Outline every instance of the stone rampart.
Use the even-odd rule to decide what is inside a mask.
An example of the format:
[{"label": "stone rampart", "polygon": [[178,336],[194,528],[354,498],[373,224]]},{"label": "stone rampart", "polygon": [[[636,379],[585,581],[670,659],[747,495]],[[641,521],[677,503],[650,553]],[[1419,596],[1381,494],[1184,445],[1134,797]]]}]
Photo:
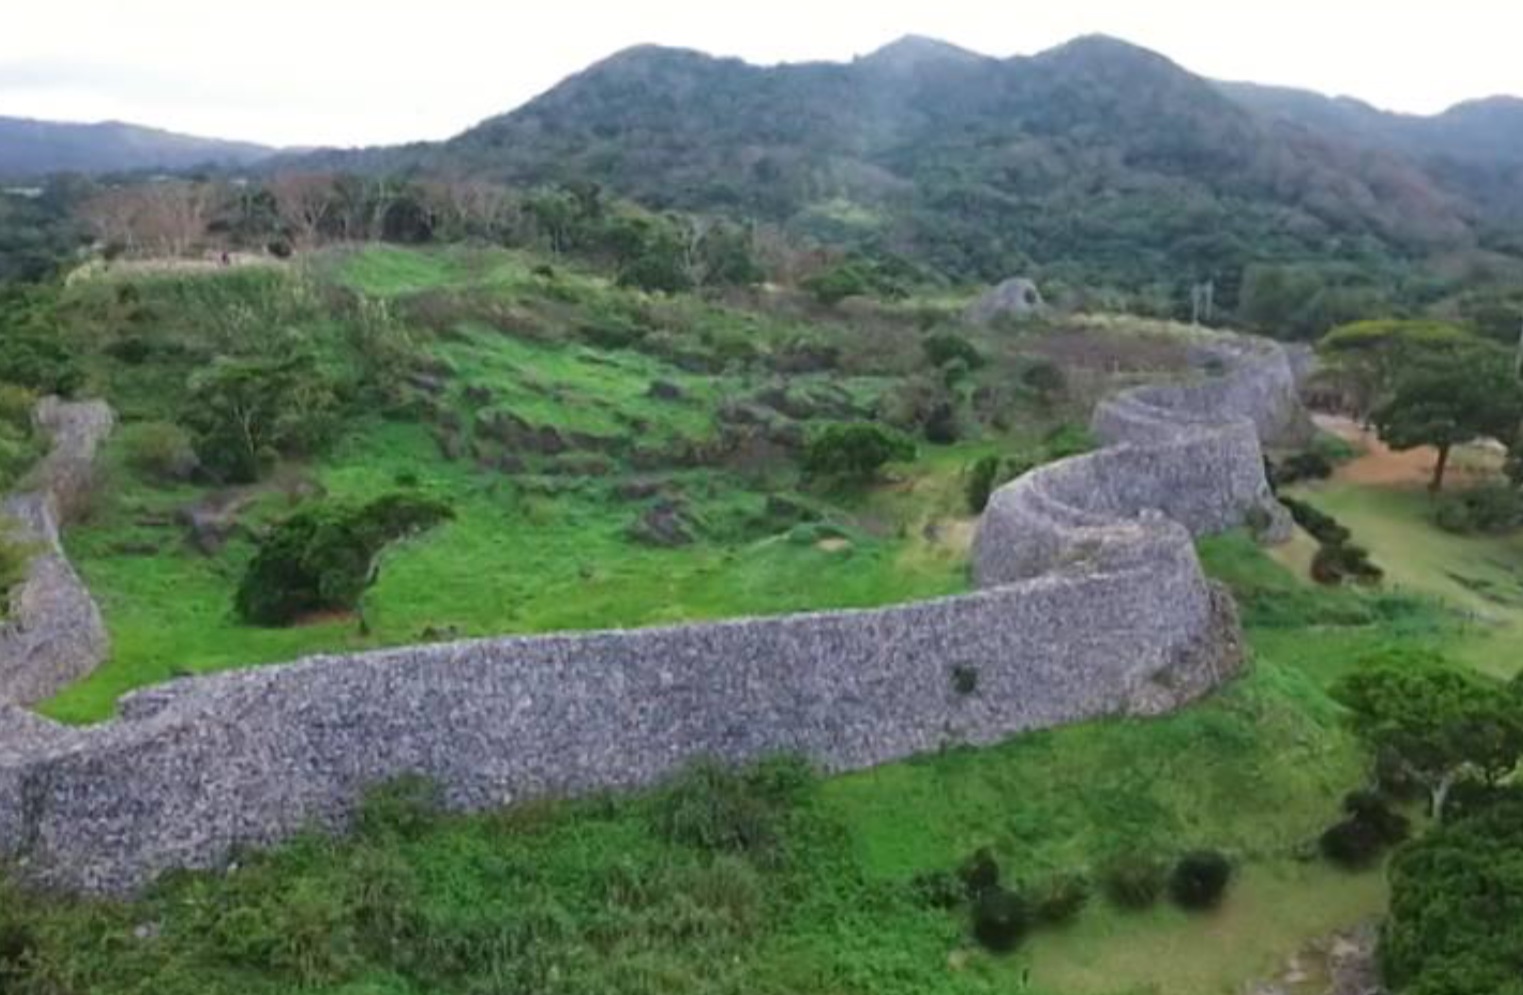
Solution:
[{"label": "stone rampart", "polygon": [[110,408],[102,402],[66,402],[47,397],[38,406],[34,421],[50,442],[50,452],[29,475],[20,492],[5,499],[2,511],[21,525],[20,534],[39,549],[30,561],[26,578],[11,593],[6,621],[0,625],[0,702],[28,704],[47,698],[94,669],[108,654],[107,633],[97,606],[65,555],[60,540],[60,524],[76,513],[87,498],[93,481],[95,452],[114,424]]},{"label": "stone rampart", "polygon": [[[22,861],[32,878],[55,887],[106,892],[130,891],[166,868],[214,866],[235,846],[275,841],[307,823],[340,824],[367,784],[418,772],[436,779],[452,807],[467,808],[644,784],[698,755],[741,761],[780,751],[800,751],[828,770],[860,768],[955,743],[989,743],[1019,732],[1098,716],[1160,713],[1215,687],[1241,659],[1235,614],[1229,599],[1202,575],[1190,533],[1231,524],[1267,502],[1255,426],[1277,421],[1276,411],[1229,407],[1215,428],[1191,416],[1201,408],[1183,386],[1182,430],[1118,444],[1035,472],[995,492],[978,534],[975,569],[982,590],[966,595],[870,610],[817,613],[649,629],[480,640],[333,656],[173,682],[127,696],[115,721],[70,729],[0,705],[0,851]],[[1259,394],[1247,389],[1214,395],[1226,405],[1247,404]],[[1134,422],[1167,410],[1165,397],[1150,396]]]}]

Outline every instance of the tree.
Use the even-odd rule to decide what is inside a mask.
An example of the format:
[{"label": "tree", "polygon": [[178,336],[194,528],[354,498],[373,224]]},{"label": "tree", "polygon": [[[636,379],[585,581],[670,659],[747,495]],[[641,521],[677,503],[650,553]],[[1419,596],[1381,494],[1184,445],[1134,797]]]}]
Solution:
[{"label": "tree", "polygon": [[196,450],[204,468],[214,476],[229,482],[252,482],[277,456],[311,452],[325,442],[332,429],[338,403],[333,382],[308,355],[299,353],[285,358],[233,359],[221,358],[190,378],[188,403],[182,420],[196,435]]},{"label": "tree", "polygon": [[804,470],[810,477],[859,484],[869,482],[889,461],[913,459],[916,450],[913,442],[899,432],[870,423],[838,423],[825,426],[808,440],[803,461]]},{"label": "tree", "polygon": [[1372,748],[1414,783],[1421,785],[1429,792],[1432,816],[1441,821],[1450,791],[1459,780],[1476,775],[1487,784],[1495,784],[1514,770],[1523,756],[1523,702],[1518,694],[1485,683],[1479,678],[1435,665],[1375,668],[1354,673],[1339,684],[1334,695],[1353,712],[1355,729]]},{"label": "tree", "polygon": [[303,244],[311,245],[317,242],[331,213],[335,210],[337,195],[334,177],[328,174],[310,173],[281,173],[269,181],[268,188],[274,199],[276,212],[293,239]]},{"label": "tree", "polygon": [[1523,414],[1523,388],[1504,359],[1491,349],[1476,349],[1438,357],[1400,377],[1392,398],[1373,414],[1381,439],[1398,451],[1429,444],[1439,451],[1429,489],[1436,493],[1441,489],[1452,447],[1479,437],[1491,437],[1509,444],[1516,437]]},{"label": "tree", "polygon": [[453,517],[450,507],[436,500],[405,494],[391,494],[358,508],[336,503],[318,504],[284,520],[266,535],[248,566],[235,597],[236,611],[247,622],[260,625],[286,625],[308,611],[353,609],[378,576],[380,553],[393,541],[424,530]]},{"label": "tree", "polygon": [[1317,349],[1327,369],[1326,375],[1334,379],[1352,405],[1354,415],[1361,420],[1368,420],[1375,409],[1389,400],[1400,377],[1415,368],[1429,365],[1450,355],[1480,347],[1481,341],[1462,328],[1446,322],[1423,320],[1381,319],[1355,322],[1333,328],[1318,342]]}]

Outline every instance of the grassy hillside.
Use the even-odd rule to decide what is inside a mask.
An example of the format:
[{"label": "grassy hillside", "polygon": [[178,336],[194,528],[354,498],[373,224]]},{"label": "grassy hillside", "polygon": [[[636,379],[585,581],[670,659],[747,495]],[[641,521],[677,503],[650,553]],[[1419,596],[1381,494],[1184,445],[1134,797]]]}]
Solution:
[{"label": "grassy hillside", "polygon": [[[1142,323],[976,331],[958,326],[954,306],[930,301],[828,308],[774,292],[743,293],[728,303],[691,296],[655,297],[616,287],[600,276],[503,250],[372,248],[317,256],[298,266],[186,272],[128,269],[74,279],[58,305],[86,368],[88,386],[116,404],[124,423],[104,452],[108,470],[90,519],[67,534],[70,554],[102,605],[112,637],[112,659],[44,708],[72,722],[106,717],[122,692],[177,675],[329,651],[489,634],[656,624],[748,614],[884,604],[964,590],[972,516],[964,493],[966,468],[981,456],[1021,457],[1025,465],[1085,445],[1082,431],[1063,430],[1114,380],[1165,371],[1183,360],[1178,331]],[[233,594],[264,530],[313,502],[361,502],[401,490],[446,500],[454,520],[388,551],[358,613],[316,614],[287,629],[245,625],[233,613]],[[195,379],[217,362],[305,352],[346,400],[320,449],[284,456],[254,484],[157,475],[143,465],[154,433],[196,417]],[[918,456],[864,487],[813,482],[800,474],[799,450],[820,424],[868,419],[891,422],[920,437]],[[962,337],[978,359],[977,369],[938,370],[924,346],[936,336]],[[1066,373],[1056,394],[1022,386],[1023,371],[1056,361]],[[939,404],[953,413],[952,440],[926,441],[925,421]],[[649,522],[681,533],[649,538]]]}]

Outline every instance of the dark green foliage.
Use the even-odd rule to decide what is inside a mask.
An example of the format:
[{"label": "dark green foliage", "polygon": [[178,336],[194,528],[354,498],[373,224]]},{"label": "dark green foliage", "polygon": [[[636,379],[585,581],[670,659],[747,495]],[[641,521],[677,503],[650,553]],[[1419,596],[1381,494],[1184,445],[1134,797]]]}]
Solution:
[{"label": "dark green foliage", "polygon": [[889,462],[913,459],[916,451],[914,443],[900,433],[872,423],[831,423],[815,431],[808,440],[803,458],[803,469],[812,478],[857,484],[869,482]]},{"label": "dark green foliage", "polygon": [[873,292],[873,279],[865,266],[855,262],[845,262],[805,278],[801,286],[820,303],[830,307],[849,297],[867,295]]},{"label": "dark green foliage", "polygon": [[1322,452],[1315,450],[1308,450],[1292,454],[1273,464],[1270,481],[1273,486],[1278,487],[1305,481],[1327,479],[1332,473],[1334,468],[1331,460]]},{"label": "dark green foliage", "polygon": [[1482,436],[1509,441],[1516,437],[1523,417],[1523,388],[1504,349],[1472,347],[1458,352],[1428,358],[1426,362],[1408,369],[1398,378],[1393,396],[1373,413],[1382,440],[1398,450],[1424,445],[1434,446],[1439,452],[1429,489],[1440,491],[1452,447]]},{"label": "dark green foliage", "polygon": [[965,494],[968,510],[974,514],[981,514],[986,508],[990,495],[998,483],[1001,473],[1002,462],[999,456],[989,455],[980,458],[971,465],[966,473]]},{"label": "dark green foliage", "polygon": [[1181,857],[1170,874],[1168,887],[1171,899],[1184,909],[1199,910],[1214,908],[1220,903],[1232,874],[1232,863],[1220,852],[1213,850],[1191,851]]},{"label": "dark green foliage", "polygon": [[1382,843],[1388,846],[1394,846],[1406,840],[1410,833],[1410,821],[1403,815],[1391,809],[1385,797],[1377,791],[1360,790],[1349,793],[1344,799],[1343,808],[1349,817],[1368,826]]},{"label": "dark green foliage", "polygon": [[1089,452],[1096,448],[1097,441],[1087,427],[1070,423],[1065,423],[1052,430],[1043,440],[1043,462],[1048,462]]},{"label": "dark green foliage", "polygon": [[1311,577],[1320,584],[1334,585],[1349,582],[1364,584],[1378,583],[1383,577],[1383,571],[1369,560],[1368,551],[1359,545],[1350,544],[1321,545],[1313,557],[1310,569]]},{"label": "dark green foliage", "polygon": [[146,422],[125,427],[121,432],[122,444],[129,467],[144,479],[157,483],[173,483],[188,480],[198,467],[199,461],[190,436],[185,430],[170,422]]},{"label": "dark green foliage", "polygon": [[763,860],[778,860],[788,821],[795,809],[811,797],[817,777],[806,761],[798,757],[782,756],[739,769],[711,760],[694,761],[673,778],[655,795],[652,812],[655,826],[666,839],[708,851],[748,854]]},{"label": "dark green foliage", "polygon": [[335,382],[308,354],[297,355],[242,359],[219,359],[191,377],[182,421],[195,435],[197,453],[206,472],[226,482],[253,482],[277,457],[312,454],[327,442],[334,429],[338,405]]},{"label": "dark green foliage", "polygon": [[1341,545],[1349,541],[1351,534],[1347,528],[1338,523],[1334,517],[1301,500],[1283,496],[1280,501],[1291,514],[1296,523],[1324,545]]},{"label": "dark green foliage", "polygon": [[1337,822],[1322,833],[1318,842],[1320,851],[1327,860],[1349,870],[1357,870],[1369,867],[1384,852],[1385,846],[1376,828],[1358,818],[1350,817]]},{"label": "dark green foliage", "polygon": [[355,609],[364,591],[375,581],[379,555],[389,543],[453,517],[448,506],[436,500],[402,493],[385,496],[360,507],[325,502],[304,509],[277,525],[263,538],[242,579],[235,596],[235,607],[241,619],[256,625],[284,625],[311,611]]},{"label": "dark green foliage", "polygon": [[974,936],[983,947],[994,953],[1008,953],[1017,947],[1029,928],[1031,916],[1026,904],[1019,894],[996,885],[979,892],[973,900],[972,908]]},{"label": "dark green foliage", "polygon": [[1523,995],[1523,978],[1519,969],[1523,948],[1523,799],[1515,790],[1497,795],[1492,801],[1437,828],[1396,854],[1389,870],[1391,898],[1380,938],[1378,959],[1384,981],[1400,995]]},{"label": "dark green foliage", "polygon": [[57,315],[57,291],[50,287],[21,287],[0,285],[0,381],[24,387],[42,394],[71,395],[83,385],[84,371],[77,354],[64,339],[63,328]]},{"label": "dark green foliage", "polygon": [[981,848],[967,858],[958,869],[958,876],[962,882],[965,892],[971,899],[999,884],[1001,873],[999,865],[991,850],[987,848]]},{"label": "dark green foliage", "polygon": [[973,344],[963,337],[951,332],[939,332],[927,336],[922,342],[922,347],[928,361],[935,367],[943,367],[955,361],[962,363],[965,370],[975,370],[985,365],[986,361],[984,357]]},{"label": "dark green foliage", "polygon": [[1088,902],[1092,889],[1087,878],[1078,874],[1059,874],[1048,878],[1028,891],[1032,915],[1035,921],[1043,925],[1058,926],[1068,923],[1078,916]]},{"label": "dark green foliage", "polygon": [[1516,695],[1476,677],[1432,663],[1403,666],[1382,666],[1355,671],[1337,684],[1334,695],[1352,711],[1355,727],[1371,748],[1429,791],[1433,817],[1442,819],[1447,794],[1460,779],[1473,777],[1494,785],[1514,770],[1523,754],[1523,704]]},{"label": "dark green foliage", "polygon": [[1446,495],[1438,501],[1434,510],[1434,521],[1441,529],[1460,534],[1503,534],[1523,528],[1523,492],[1514,484],[1484,484],[1458,493]]},{"label": "dark green foliage", "polygon": [[1168,878],[1168,869],[1164,862],[1150,854],[1134,852],[1119,854],[1106,863],[1100,874],[1103,889],[1108,899],[1120,909],[1139,910],[1154,905],[1163,890]]}]

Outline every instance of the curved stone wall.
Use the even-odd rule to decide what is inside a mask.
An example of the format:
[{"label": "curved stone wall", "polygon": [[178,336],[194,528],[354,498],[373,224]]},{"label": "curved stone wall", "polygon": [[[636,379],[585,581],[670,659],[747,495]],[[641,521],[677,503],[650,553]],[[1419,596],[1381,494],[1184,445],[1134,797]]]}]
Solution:
[{"label": "curved stone wall", "polygon": [[41,549],[30,562],[26,579],[12,591],[7,620],[0,627],[0,702],[27,704],[47,698],[94,669],[108,654],[108,640],[104,623],[93,599],[64,554],[59,537],[60,523],[76,512],[87,497],[92,482],[96,449],[114,425],[111,409],[102,402],[66,402],[50,397],[40,402],[35,414],[36,427],[50,438],[50,452],[29,476],[22,492],[6,498],[2,510],[21,524],[21,534]]},{"label": "curved stone wall", "polygon": [[[0,705],[0,851],[20,859],[38,881],[59,887],[110,892],[132,889],[168,867],[215,865],[236,845],[273,841],[310,822],[340,823],[366,785],[407,772],[437,779],[450,805],[465,808],[646,783],[698,754],[740,761],[780,751],[800,751],[831,771],[867,766],[955,743],[988,743],[1018,732],[1102,715],[1158,713],[1214,687],[1241,659],[1231,600],[1203,577],[1190,532],[1234,521],[1267,501],[1254,424],[1277,413],[1252,409],[1253,384],[1214,395],[1229,416],[1218,429],[1200,424],[1193,389],[1222,390],[1211,378],[1183,389],[1182,428],[1043,468],[995,493],[976,543],[977,593],[893,607],[638,630],[482,640],[328,657],[168,683],[124,698],[119,719],[91,728],[67,728]],[[1127,426],[1166,410],[1166,397],[1149,394]]]}]

